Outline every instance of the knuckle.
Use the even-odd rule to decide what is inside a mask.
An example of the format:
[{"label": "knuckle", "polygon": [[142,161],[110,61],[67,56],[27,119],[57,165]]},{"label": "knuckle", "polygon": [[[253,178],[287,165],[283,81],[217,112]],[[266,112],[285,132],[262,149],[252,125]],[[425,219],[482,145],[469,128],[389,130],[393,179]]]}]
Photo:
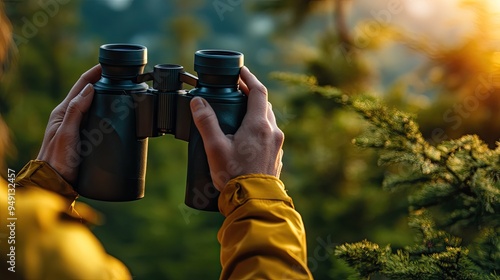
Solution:
[{"label": "knuckle", "polygon": [[66,113],[71,114],[75,113],[80,112],[79,103],[78,103],[75,99],[75,98],[70,101],[66,110]]},{"label": "knuckle", "polygon": [[272,129],[267,119],[263,118],[254,118],[251,124],[251,130],[261,135],[268,136]]},{"label": "knuckle", "polygon": [[284,134],[280,129],[273,126],[267,121],[263,120],[259,121],[255,120],[252,127],[251,126],[251,131],[256,134],[259,138],[261,142],[265,143],[269,143],[281,147],[284,141]]},{"label": "knuckle", "polygon": [[274,139],[275,143],[279,145],[281,147],[283,145],[285,137],[284,133],[279,129],[276,129],[274,132]]},{"label": "knuckle", "polygon": [[58,106],[52,110],[50,114],[49,118],[52,119],[58,116],[59,115],[59,111],[60,111],[58,108]]},{"label": "knuckle", "polygon": [[62,109],[61,104],[60,104],[54,108],[51,112],[49,118],[52,119],[56,118],[60,116],[63,110],[63,107]]},{"label": "knuckle", "polygon": [[261,94],[266,95],[268,94],[268,90],[267,90],[266,86],[262,85],[264,84],[260,84],[256,86],[252,89],[256,92]]}]

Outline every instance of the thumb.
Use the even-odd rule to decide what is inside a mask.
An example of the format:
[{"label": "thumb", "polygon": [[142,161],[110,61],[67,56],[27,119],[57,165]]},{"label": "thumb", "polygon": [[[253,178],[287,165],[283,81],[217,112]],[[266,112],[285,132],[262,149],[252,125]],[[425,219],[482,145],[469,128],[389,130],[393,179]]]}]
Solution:
[{"label": "thumb", "polygon": [[224,137],[224,134],[221,129],[219,125],[217,117],[215,113],[208,102],[204,99],[200,97],[195,97],[191,100],[190,105],[194,122],[199,131],[202,138],[205,143],[212,142],[210,141],[219,137]]}]

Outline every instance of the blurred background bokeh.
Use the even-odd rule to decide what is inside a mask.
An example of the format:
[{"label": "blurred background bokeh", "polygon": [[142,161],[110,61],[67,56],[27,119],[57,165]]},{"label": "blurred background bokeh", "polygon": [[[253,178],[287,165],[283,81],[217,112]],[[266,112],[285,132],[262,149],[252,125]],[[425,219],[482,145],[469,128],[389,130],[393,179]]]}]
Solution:
[{"label": "blurred background bokeh", "polygon": [[[8,167],[19,171],[27,161],[36,157],[50,112],[63,98],[82,73],[96,64],[99,46],[106,43],[136,43],[148,46],[149,68],[158,63],[179,63],[192,73],[193,55],[197,49],[217,48],[238,50],[245,54],[245,63],[268,87],[278,123],[286,135],[282,177],[306,225],[308,244],[308,264],[316,279],[345,279],[351,270],[333,256],[334,245],[366,239],[400,249],[414,240],[407,224],[408,209],[407,193],[385,193],[380,186],[384,174],[391,171],[377,165],[377,156],[373,151],[357,148],[350,141],[368,126],[355,114],[321,96],[295,90],[291,86],[273,80],[271,73],[283,71],[315,76],[320,85],[334,85],[349,95],[366,94],[378,96],[391,106],[415,114],[423,133],[432,144],[471,133],[477,134],[493,148],[500,134],[500,3],[496,0],[255,0],[251,1],[233,0],[19,0],[6,2],[7,13],[13,24],[16,50],[12,64],[0,82],[0,113],[10,127],[16,151],[8,161]],[[146,197],[139,201],[123,203],[104,203],[81,198],[106,216],[105,223],[92,229],[108,251],[126,264],[136,279],[217,279],[220,271],[217,231],[224,218],[219,214],[190,210],[183,203],[187,153],[187,144],[167,136],[150,140],[147,178]]]}]

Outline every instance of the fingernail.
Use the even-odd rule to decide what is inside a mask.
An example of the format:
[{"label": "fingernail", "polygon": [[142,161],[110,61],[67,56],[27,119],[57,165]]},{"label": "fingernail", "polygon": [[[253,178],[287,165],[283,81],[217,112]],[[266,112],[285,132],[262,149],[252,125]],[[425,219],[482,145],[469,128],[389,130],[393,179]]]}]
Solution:
[{"label": "fingernail", "polygon": [[204,102],[202,98],[198,97],[194,97],[190,103],[191,107],[191,110],[194,112],[199,110],[205,107],[206,107]]},{"label": "fingernail", "polygon": [[85,97],[93,91],[93,86],[91,84],[87,84],[84,88],[80,93],[81,96],[84,97]]}]

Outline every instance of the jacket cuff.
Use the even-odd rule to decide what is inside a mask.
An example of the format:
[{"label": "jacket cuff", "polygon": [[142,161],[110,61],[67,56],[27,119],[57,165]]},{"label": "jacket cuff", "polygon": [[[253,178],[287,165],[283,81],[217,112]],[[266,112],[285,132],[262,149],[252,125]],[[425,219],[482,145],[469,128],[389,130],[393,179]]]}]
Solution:
[{"label": "jacket cuff", "polygon": [[55,170],[46,162],[38,160],[30,160],[19,172],[16,177],[16,182],[19,186],[24,187],[32,185],[35,185],[39,187],[56,193],[70,200],[70,201],[74,201],[78,196],[78,194],[68,182]]},{"label": "jacket cuff", "polygon": [[236,209],[251,199],[266,200],[274,200],[283,201],[291,207],[294,208],[292,200],[287,194],[283,182],[274,176],[261,174],[252,174],[248,175],[239,176],[229,181],[220,195],[218,200],[219,210],[226,217],[232,213]]}]

